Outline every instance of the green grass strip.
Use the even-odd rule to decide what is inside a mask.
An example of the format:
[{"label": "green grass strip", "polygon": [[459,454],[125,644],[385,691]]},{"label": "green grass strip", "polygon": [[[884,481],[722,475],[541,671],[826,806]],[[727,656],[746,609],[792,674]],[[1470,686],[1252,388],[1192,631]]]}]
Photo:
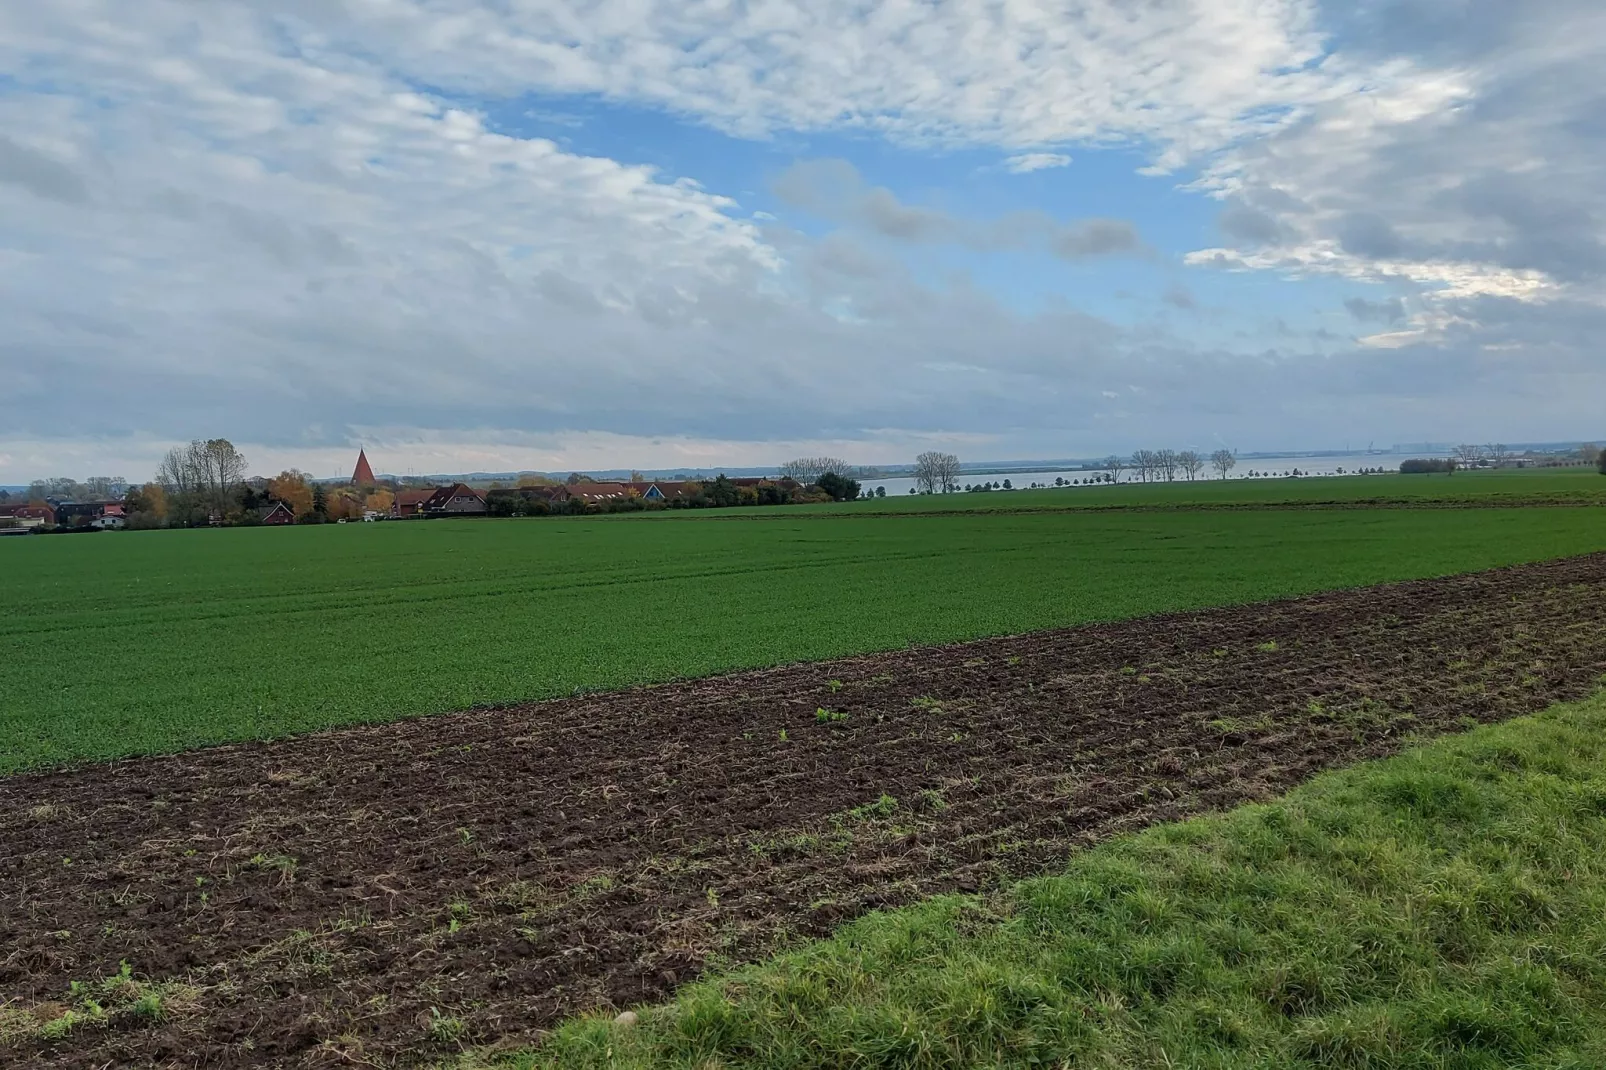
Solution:
[{"label": "green grass strip", "polygon": [[835,936],[764,964],[692,985],[667,1007],[645,1010],[633,1029],[599,1018],[571,1023],[514,1063],[527,1067],[894,1067],[1463,1068],[1606,1067],[1606,702],[1606,697],[1426,745],[1400,757],[1323,776],[1277,802],[1149,830],[1082,854],[1061,875],[1027,881],[994,898],[950,896],[863,918]]}]

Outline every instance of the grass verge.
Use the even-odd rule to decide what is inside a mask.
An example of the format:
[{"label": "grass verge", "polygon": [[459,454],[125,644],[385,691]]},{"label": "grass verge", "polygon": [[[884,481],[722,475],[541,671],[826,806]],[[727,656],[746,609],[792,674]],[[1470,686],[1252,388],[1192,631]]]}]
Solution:
[{"label": "grass verge", "polygon": [[1151,830],[1081,854],[1060,875],[1027,881],[994,898],[951,896],[861,919],[828,941],[690,987],[671,1005],[643,1010],[633,1028],[595,1017],[558,1030],[538,1052],[503,1059],[521,1067],[1232,1067],[1481,1068],[1606,1066],[1606,694],[1593,700],[1433,743],[1394,759],[1323,776],[1279,801]]}]

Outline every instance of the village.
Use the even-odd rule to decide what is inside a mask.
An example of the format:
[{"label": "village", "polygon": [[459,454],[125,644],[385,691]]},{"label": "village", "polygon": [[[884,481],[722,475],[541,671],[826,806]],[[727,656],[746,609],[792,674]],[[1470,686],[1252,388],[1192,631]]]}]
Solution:
[{"label": "village", "polygon": [[639,479],[603,482],[575,472],[564,483],[536,475],[521,476],[511,485],[497,480],[480,487],[462,481],[418,487],[413,480],[377,477],[364,449],[360,450],[349,481],[314,480],[294,470],[276,476],[221,480],[213,492],[158,480],[137,486],[87,485],[27,495],[25,500],[0,501],[0,535],[158,527],[285,526],[296,524],[421,520],[441,517],[575,515],[720,506],[801,504],[857,497],[859,483],[827,472],[808,485],[789,476],[672,481]]}]

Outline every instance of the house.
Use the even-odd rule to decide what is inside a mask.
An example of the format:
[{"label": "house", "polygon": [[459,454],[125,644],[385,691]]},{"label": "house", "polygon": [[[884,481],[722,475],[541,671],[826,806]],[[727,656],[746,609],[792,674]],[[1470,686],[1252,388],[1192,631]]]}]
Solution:
[{"label": "house", "polygon": [[57,524],[56,510],[48,504],[39,503],[35,504],[0,506],[0,521],[15,521],[15,526],[22,528],[53,527]]},{"label": "house", "polygon": [[580,483],[554,488],[549,500],[555,503],[579,501],[587,505],[619,500],[629,497],[633,494],[627,485],[619,483]]},{"label": "house", "polygon": [[285,503],[281,501],[257,508],[258,522],[263,525],[276,526],[292,524],[295,522],[295,517],[290,507]]},{"label": "house", "polygon": [[115,513],[108,511],[89,523],[91,527],[102,530],[113,530],[122,529],[126,524],[126,518],[120,510]]},{"label": "house", "polygon": [[123,503],[98,501],[96,502],[63,502],[56,504],[54,521],[57,525],[73,527],[96,526],[95,522],[111,511],[116,515],[123,515]]},{"label": "house", "polygon": [[626,489],[648,502],[665,503],[681,498],[691,497],[703,484],[693,481],[636,481],[621,483]]},{"label": "house", "polygon": [[437,491],[433,488],[426,490],[406,490],[398,492],[395,496],[391,508],[391,517],[399,519],[421,515],[420,510],[423,503],[431,499]]},{"label": "house", "polygon": [[420,514],[427,516],[483,515],[488,511],[484,493],[460,482],[449,486],[438,488],[417,507]]}]

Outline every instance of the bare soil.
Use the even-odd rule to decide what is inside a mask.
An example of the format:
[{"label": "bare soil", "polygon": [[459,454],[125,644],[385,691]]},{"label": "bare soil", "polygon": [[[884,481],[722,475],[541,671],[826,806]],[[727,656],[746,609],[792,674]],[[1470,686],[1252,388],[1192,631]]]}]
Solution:
[{"label": "bare soil", "polygon": [[1081,846],[1142,825],[1272,796],[1321,770],[1395,752],[1408,739],[1512,717],[1591,692],[1606,672],[1606,554],[1276,602],[879,655],[0,779],[0,1066],[412,1066],[443,1059],[465,1044],[530,1043],[562,1016],[660,998],[707,967],[748,960],[872,909],[943,891],[973,891],[1053,865]]}]

